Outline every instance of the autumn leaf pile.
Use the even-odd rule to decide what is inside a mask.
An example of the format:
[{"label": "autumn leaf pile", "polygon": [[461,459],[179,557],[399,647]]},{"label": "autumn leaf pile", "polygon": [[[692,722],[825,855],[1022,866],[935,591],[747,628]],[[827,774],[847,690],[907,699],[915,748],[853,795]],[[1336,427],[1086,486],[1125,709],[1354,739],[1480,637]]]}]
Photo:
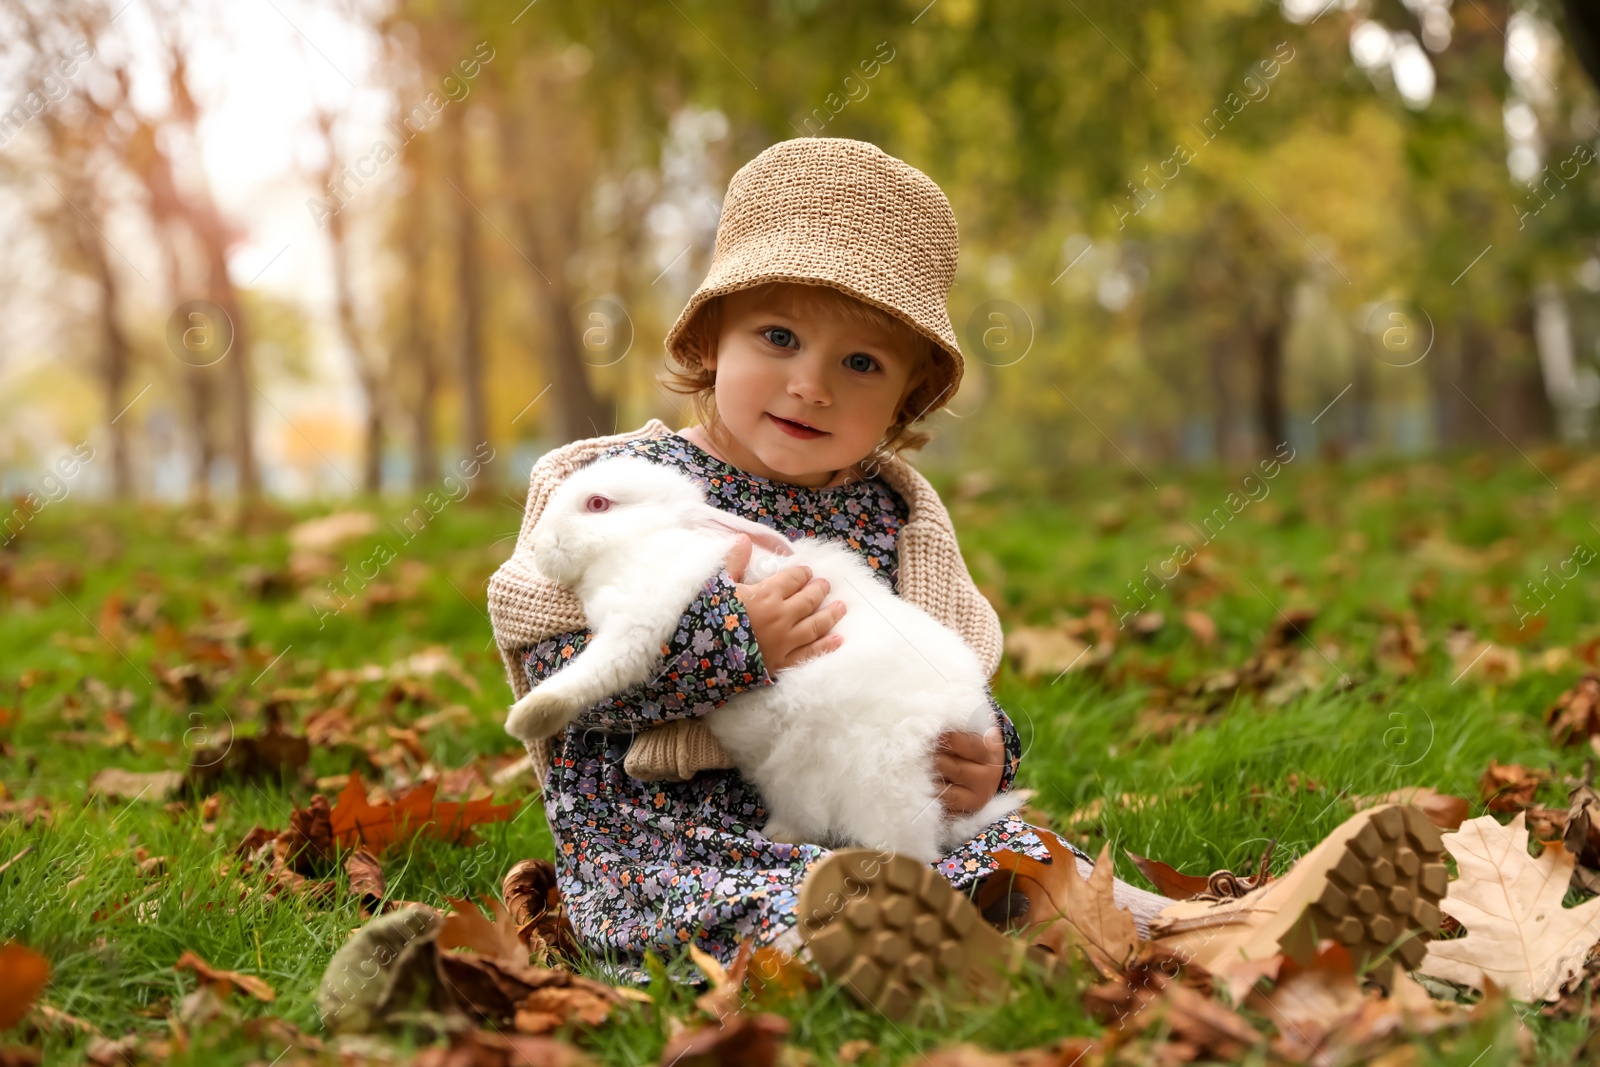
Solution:
[{"label": "autumn leaf pile", "polygon": [[[1049,984],[1021,977],[1004,1003],[973,1005],[930,995],[925,1015],[894,1025],[864,1011],[791,958],[748,943],[731,964],[684,945],[647,961],[657,979],[647,991],[618,987],[576,941],[553,876],[554,845],[518,746],[502,733],[506,680],[483,614],[483,584],[504,556],[521,504],[448,510],[375,578],[339,587],[382,535],[386,514],[212,516],[150,509],[137,520],[62,505],[42,513],[0,562],[0,727],[0,1064],[189,1062],[507,1064],[1077,1064],[1223,1062],[1354,1064],[1569,1062],[1599,1060],[1600,894],[1600,601],[1592,574],[1558,583],[1545,570],[1599,539],[1577,502],[1600,460],[1534,452],[1555,488],[1514,459],[1355,472],[1305,466],[1202,547],[1190,523],[1227,482],[1184,474],[1157,491],[1100,478],[1004,493],[975,478],[947,493],[972,572],[1006,621],[1008,655],[995,692],[1023,734],[1027,818],[1102,857],[1092,878],[1003,849],[996,859],[1031,903],[1011,932],[1072,963]],[[1354,811],[1394,801],[1418,804],[1444,831],[1453,871],[1444,929],[1416,975],[1381,988],[1337,947],[1210,973],[1144,939],[1110,895],[1110,874],[1176,896],[1240,893],[1269,882]],[[324,981],[374,936],[392,936],[393,959],[362,997]]]}]

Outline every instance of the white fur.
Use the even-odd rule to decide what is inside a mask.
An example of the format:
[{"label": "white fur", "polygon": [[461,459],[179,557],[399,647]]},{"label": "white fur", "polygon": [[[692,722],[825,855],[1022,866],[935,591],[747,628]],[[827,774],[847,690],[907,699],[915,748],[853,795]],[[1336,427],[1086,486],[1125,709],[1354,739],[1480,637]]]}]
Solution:
[{"label": "white fur", "polygon": [[[772,815],[762,832],[770,840],[881,848],[931,862],[1022,803],[1026,794],[1002,792],[973,815],[945,821],[932,771],[936,738],[946,730],[983,732],[993,724],[982,665],[958,634],[888,589],[858,554],[836,541],[806,538],[791,543],[771,529],[708,506],[695,484],[683,473],[631,456],[595,461],[568,477],[552,496],[533,532],[533,557],[540,571],[580,597],[593,637],[583,652],[516,703],[507,718],[507,731],[526,742],[558,734],[586,708],[653,676],[685,606],[720,567],[738,532],[750,535],[755,547],[744,580],[752,581],[792,564],[806,564],[830,585],[829,599],[844,600],[848,611],[832,630],[844,638],[840,648],[775,673],[775,684],[738,694],[704,720],[765,799]],[[588,512],[587,501],[598,495],[613,502],[606,511]]]}]

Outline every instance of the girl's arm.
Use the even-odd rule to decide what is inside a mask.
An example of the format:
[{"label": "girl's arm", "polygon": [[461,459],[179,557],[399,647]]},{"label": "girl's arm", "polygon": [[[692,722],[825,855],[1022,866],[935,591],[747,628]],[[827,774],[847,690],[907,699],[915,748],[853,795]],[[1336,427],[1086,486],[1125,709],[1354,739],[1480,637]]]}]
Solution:
[{"label": "girl's arm", "polygon": [[[671,721],[707,714],[739,692],[773,683],[760,654],[744,604],[738,599],[733,581],[724,569],[708,580],[695,600],[688,605],[665,649],[659,670],[653,677],[585,710],[573,722],[574,727],[629,734]],[[535,687],[585,649],[592,635],[588,629],[565,634],[534,644],[523,653],[530,684]]]}]

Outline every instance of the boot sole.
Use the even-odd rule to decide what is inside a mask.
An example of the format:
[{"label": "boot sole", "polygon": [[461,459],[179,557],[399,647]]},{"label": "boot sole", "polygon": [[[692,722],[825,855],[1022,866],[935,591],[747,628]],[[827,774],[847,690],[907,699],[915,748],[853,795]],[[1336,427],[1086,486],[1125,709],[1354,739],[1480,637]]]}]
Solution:
[{"label": "boot sole", "polygon": [[1314,952],[1319,938],[1330,938],[1345,947],[1358,967],[1370,963],[1372,976],[1387,987],[1397,962],[1409,970],[1415,969],[1426,953],[1428,941],[1438,934],[1442,917],[1438,905],[1448,890],[1448,874],[1440,831],[1419,809],[1408,805],[1392,805],[1372,810],[1366,824],[1350,837],[1328,866],[1322,890],[1279,941],[1284,951],[1303,958]]},{"label": "boot sole", "polygon": [[835,850],[816,865],[801,884],[798,905],[798,924],[813,965],[840,984],[857,1002],[895,1021],[914,1013],[924,991],[935,989],[987,999],[1010,992],[1011,984],[1000,976],[1033,965],[1048,979],[1059,967],[1054,957],[1004,935],[984,921],[977,907],[934,869],[906,856],[861,849]]}]

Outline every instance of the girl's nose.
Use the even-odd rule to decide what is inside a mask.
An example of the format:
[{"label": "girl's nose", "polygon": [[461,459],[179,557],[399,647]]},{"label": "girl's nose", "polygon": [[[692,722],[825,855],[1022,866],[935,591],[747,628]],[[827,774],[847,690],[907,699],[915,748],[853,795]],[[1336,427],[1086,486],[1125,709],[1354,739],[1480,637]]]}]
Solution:
[{"label": "girl's nose", "polygon": [[832,401],[826,379],[825,369],[819,360],[802,358],[793,360],[787,390],[791,396],[805,403],[826,404]]}]

